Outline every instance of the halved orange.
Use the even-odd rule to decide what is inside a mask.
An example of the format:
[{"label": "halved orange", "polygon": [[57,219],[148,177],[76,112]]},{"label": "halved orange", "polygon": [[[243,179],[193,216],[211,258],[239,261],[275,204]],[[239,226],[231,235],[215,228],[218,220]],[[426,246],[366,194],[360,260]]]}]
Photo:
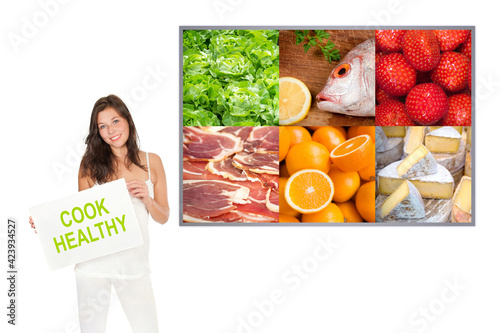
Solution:
[{"label": "halved orange", "polygon": [[309,111],[311,103],[311,93],[305,84],[301,81],[295,78],[289,77],[282,77],[279,81],[279,125],[292,125],[304,119]]},{"label": "halved orange", "polygon": [[334,184],[328,175],[321,171],[313,169],[304,169],[293,174],[288,180],[285,187],[285,199],[289,206],[300,213],[307,214],[318,212],[325,208],[332,200],[334,193]]},{"label": "halved orange", "polygon": [[333,164],[344,171],[358,171],[366,167],[370,163],[370,159],[373,158],[375,146],[370,136],[365,134],[363,135],[357,136],[344,142],[339,145],[330,153],[330,157]]}]

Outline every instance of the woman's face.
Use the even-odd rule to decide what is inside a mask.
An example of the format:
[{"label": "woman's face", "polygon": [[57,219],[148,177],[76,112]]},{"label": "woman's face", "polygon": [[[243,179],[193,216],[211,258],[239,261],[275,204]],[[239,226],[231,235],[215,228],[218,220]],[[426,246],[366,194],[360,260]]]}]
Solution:
[{"label": "woman's face", "polygon": [[97,114],[97,124],[99,131],[100,135],[104,141],[108,144],[113,148],[119,148],[125,145],[128,139],[129,135],[129,125],[126,119],[121,116],[113,107],[108,107]]}]

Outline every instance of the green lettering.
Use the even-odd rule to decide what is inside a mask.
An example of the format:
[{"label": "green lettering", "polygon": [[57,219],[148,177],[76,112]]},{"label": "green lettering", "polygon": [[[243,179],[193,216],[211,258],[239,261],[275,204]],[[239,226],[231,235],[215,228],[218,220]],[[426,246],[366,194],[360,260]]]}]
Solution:
[{"label": "green lettering", "polygon": [[123,231],[126,231],[125,224],[124,226],[125,218],[125,214],[123,214],[122,219],[121,221],[117,216],[116,219],[119,222],[122,227]]},{"label": "green lettering", "polygon": [[79,240],[78,246],[81,246],[82,242],[85,241],[88,245],[89,241],[86,236],[84,232],[80,229],[78,231],[78,242]]},{"label": "green lettering", "polygon": [[56,238],[55,237],[53,238],[57,251],[57,253],[61,253],[60,252],[59,246],[62,245],[64,249],[64,251],[67,251],[66,245],[64,241],[62,234],[60,237],[61,238],[61,242],[57,242]]},{"label": "green lettering", "polygon": [[[85,215],[86,215],[88,219],[92,219],[96,217],[96,209],[92,203],[87,203],[86,205],[85,203],[84,209]],[[93,212],[93,215],[91,215],[89,214],[87,208],[90,207],[91,207]]]},{"label": "green lettering", "polygon": [[103,222],[100,222],[93,225],[96,227],[98,227],[100,232],[101,238],[102,240],[104,237],[104,235],[101,226],[102,228]]},{"label": "green lettering", "polygon": [[70,213],[67,211],[62,211],[60,217],[62,224],[66,227],[70,227],[72,223],[72,219],[71,221],[70,219],[68,224],[66,224],[63,218],[63,215],[68,215],[69,217]]},{"label": "green lettering", "polygon": [[102,198],[101,202],[99,204],[97,200],[96,201],[96,206],[100,217],[101,216],[102,216],[101,210],[105,211],[107,215],[108,213],[109,215],[109,211],[104,207],[103,203],[105,199],[106,198]]},{"label": "green lettering", "polygon": [[[76,223],[81,223],[84,219],[84,214],[80,207],[74,207],[72,211],[72,216]],[[79,211],[80,215],[80,219],[79,219],[75,217],[75,211]]]},{"label": "green lettering", "polygon": [[96,241],[100,239],[98,238],[93,238],[90,230],[90,227],[87,227],[87,229],[89,236],[91,242],[95,242]]},{"label": "green lettering", "polygon": [[105,221],[107,231],[108,231],[109,236],[113,236],[111,234],[111,229],[114,229],[115,230],[115,234],[118,234],[118,231],[116,225],[113,218],[112,220],[111,218],[112,224],[113,225],[108,225],[108,223],[109,222]]},{"label": "green lettering", "polygon": [[75,241],[75,238],[73,237],[69,238],[75,233],[71,232],[70,232],[65,234],[66,241],[68,244],[69,249],[72,249],[77,247],[79,246],[75,244],[73,245],[70,243],[73,241]]}]

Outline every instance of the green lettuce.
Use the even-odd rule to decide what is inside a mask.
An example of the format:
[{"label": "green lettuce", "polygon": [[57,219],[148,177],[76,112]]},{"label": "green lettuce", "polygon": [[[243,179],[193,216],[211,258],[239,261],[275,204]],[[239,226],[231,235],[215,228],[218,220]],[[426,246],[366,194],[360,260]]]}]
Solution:
[{"label": "green lettuce", "polygon": [[262,125],[275,126],[279,123],[278,107],[279,103],[279,63],[278,30],[185,30],[183,34],[183,126],[258,126]]}]

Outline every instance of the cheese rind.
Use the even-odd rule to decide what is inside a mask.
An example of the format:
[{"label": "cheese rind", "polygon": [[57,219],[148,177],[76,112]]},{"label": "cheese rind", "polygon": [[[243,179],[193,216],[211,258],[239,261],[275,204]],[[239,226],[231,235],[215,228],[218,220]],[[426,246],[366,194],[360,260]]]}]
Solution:
[{"label": "cheese rind", "polygon": [[[418,190],[423,198],[449,199],[453,196],[454,181],[452,176],[448,170],[437,163],[437,173],[408,179]],[[378,189],[380,194],[389,195],[406,180],[398,175],[397,167],[401,161],[396,161],[387,166],[378,173]]]},{"label": "cheese rind", "polygon": [[465,145],[464,140],[461,140],[459,148],[457,152],[452,154],[448,153],[432,153],[437,163],[445,167],[452,173],[456,170],[464,167],[466,158],[465,149]]},{"label": "cheese rind", "polygon": [[381,217],[381,204],[389,197],[386,195],[378,195],[375,202],[376,210],[376,222],[389,223],[411,224],[414,223],[447,223],[451,221],[452,206],[453,206],[450,199],[423,199],[425,212],[425,217],[418,219],[407,219],[395,218],[390,215],[386,216],[383,220]]},{"label": "cheese rind", "polygon": [[468,213],[463,211],[458,207],[454,205],[452,205],[452,215],[451,222],[456,223],[469,223],[472,221],[471,216],[472,215]]},{"label": "cheese rind", "polygon": [[461,136],[453,127],[449,126],[443,127],[428,133],[425,137],[425,145],[430,152],[437,153],[456,153],[459,149],[461,141]]},{"label": "cheese rind", "polygon": [[[442,127],[444,126],[428,126],[429,133],[431,131],[433,131]],[[451,126],[454,128],[461,134],[462,134],[463,130],[463,126]]]},{"label": "cheese rind", "polygon": [[404,138],[400,137],[392,137],[388,139],[388,149],[383,152],[376,152],[376,169],[381,169],[394,162],[400,160],[403,153]]},{"label": "cheese rind", "polygon": [[424,139],[426,131],[426,127],[424,126],[412,126],[407,128],[409,129],[408,130],[405,138],[404,151],[404,155],[408,155],[414,151],[418,146],[424,142]]},{"label": "cheese rind", "polygon": [[432,154],[428,151],[424,145],[420,144],[418,147],[403,160],[401,162],[397,167],[399,177],[406,178],[412,178],[437,173],[437,164]]},{"label": "cheese rind", "polygon": [[388,216],[395,218],[409,219],[412,218],[421,218],[425,217],[424,203],[420,194],[415,186],[410,181],[406,180],[384,201],[381,207],[381,215],[382,219]]},{"label": "cheese rind", "polygon": [[393,137],[405,137],[406,130],[405,126],[383,126],[381,127],[388,138]]},{"label": "cheese rind", "polygon": [[376,152],[382,152],[387,150],[388,148],[388,139],[381,127],[376,127]]}]

